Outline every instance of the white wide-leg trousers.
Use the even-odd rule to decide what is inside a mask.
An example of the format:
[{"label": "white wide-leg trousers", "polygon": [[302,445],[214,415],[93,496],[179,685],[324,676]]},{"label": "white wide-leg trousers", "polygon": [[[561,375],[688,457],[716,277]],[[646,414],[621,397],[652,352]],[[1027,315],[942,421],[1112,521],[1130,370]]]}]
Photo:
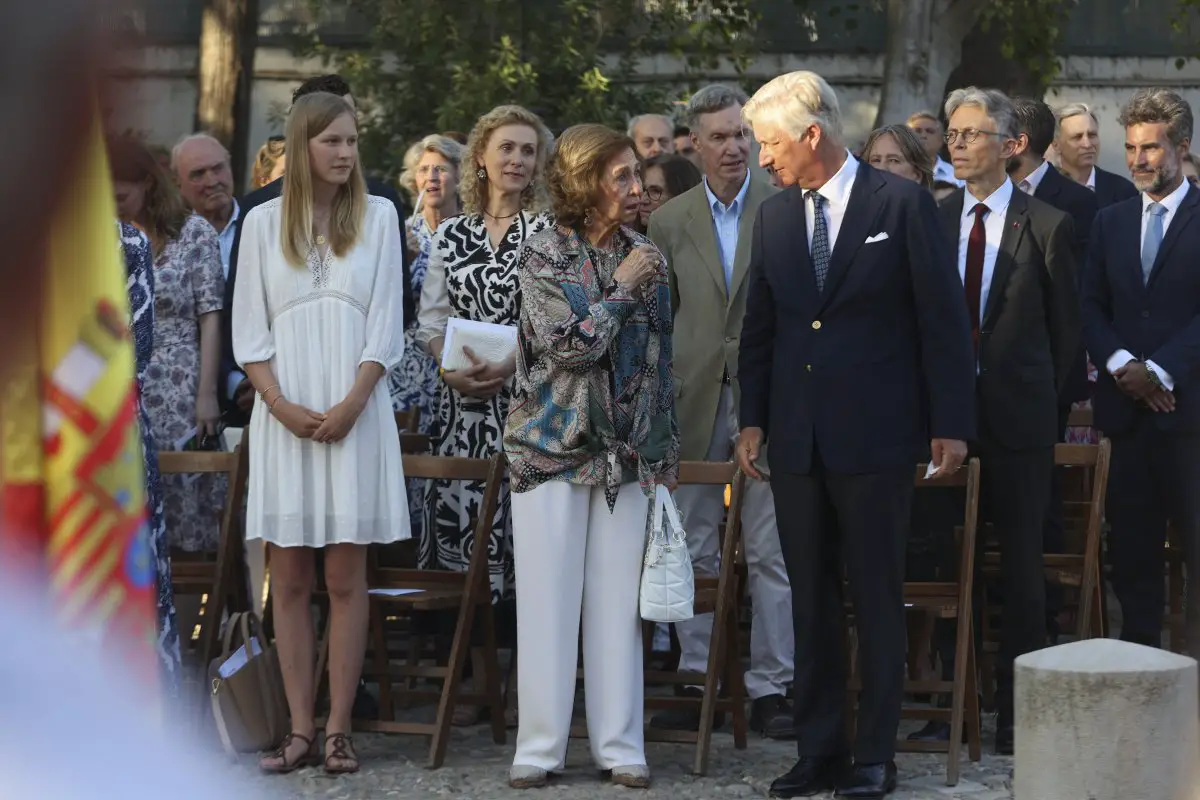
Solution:
[{"label": "white wide-leg trousers", "polygon": [[645,764],[643,724],[643,674],[639,590],[649,500],[637,483],[622,485],[614,512],[609,511],[603,489],[551,481],[529,492],[511,495],[518,622],[518,688],[520,707],[515,764],[555,771],[564,767],[574,700],[581,615],[582,619],[587,728],[593,757],[599,769]]}]

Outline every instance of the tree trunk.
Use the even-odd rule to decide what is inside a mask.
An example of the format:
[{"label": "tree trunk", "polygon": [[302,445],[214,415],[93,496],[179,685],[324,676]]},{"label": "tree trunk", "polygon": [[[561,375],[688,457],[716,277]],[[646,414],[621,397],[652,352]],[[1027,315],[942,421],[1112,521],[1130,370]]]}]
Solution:
[{"label": "tree trunk", "polygon": [[1039,76],[1022,63],[1004,55],[1001,38],[994,28],[990,31],[984,31],[982,21],[978,21],[962,41],[961,48],[961,61],[948,77],[944,90],[946,94],[955,89],[970,86],[980,86],[999,89],[1010,96],[1025,96],[1042,99],[1049,85],[1049,76]]},{"label": "tree trunk", "polygon": [[257,40],[258,0],[205,0],[199,48],[199,73],[196,118],[196,129],[209,133],[221,142],[231,154],[236,193],[240,193],[245,178],[250,98],[253,75],[253,61]]},{"label": "tree trunk", "polygon": [[940,107],[948,78],[959,63],[963,39],[971,30],[988,0],[887,0],[888,32],[884,71],[884,82],[875,127],[904,122],[910,114],[920,110],[928,110],[940,115]]}]

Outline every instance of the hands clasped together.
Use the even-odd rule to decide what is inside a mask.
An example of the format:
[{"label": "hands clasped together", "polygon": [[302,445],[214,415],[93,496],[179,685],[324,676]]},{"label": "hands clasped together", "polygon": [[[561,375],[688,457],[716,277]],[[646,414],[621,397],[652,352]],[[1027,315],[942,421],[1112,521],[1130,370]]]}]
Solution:
[{"label": "hands clasped together", "polygon": [[1149,367],[1143,362],[1132,360],[1113,372],[1113,376],[1119,388],[1129,396],[1143,403],[1155,412],[1168,413],[1175,411],[1175,397],[1151,372]]},{"label": "hands clasped together", "polygon": [[349,434],[365,407],[364,403],[350,397],[335,405],[324,413],[318,413],[304,406],[281,397],[272,407],[272,413],[296,438],[309,439],[319,443],[331,444],[341,441]]}]

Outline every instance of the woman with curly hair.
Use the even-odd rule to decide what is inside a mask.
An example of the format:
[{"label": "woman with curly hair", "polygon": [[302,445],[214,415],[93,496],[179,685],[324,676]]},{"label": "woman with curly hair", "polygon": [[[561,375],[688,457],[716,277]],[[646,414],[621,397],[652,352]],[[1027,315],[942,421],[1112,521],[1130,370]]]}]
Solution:
[{"label": "woman with curly hair", "polygon": [[[543,170],[554,139],[539,117],[520,106],[505,105],[488,112],[473,126],[462,162],[464,175],[458,186],[464,214],[442,222],[434,236],[420,302],[418,341],[440,364],[447,325],[450,317],[515,327],[520,309],[516,262],[523,241],[550,226],[543,189]],[[473,519],[482,503],[483,485],[451,481],[429,481],[419,555],[421,568],[466,572],[474,547],[487,547],[491,590],[502,647],[515,637],[514,576],[508,490],[503,488],[488,543],[474,542]],[[500,448],[515,363],[512,357],[502,364],[480,361],[469,368],[444,372],[430,433],[434,455],[490,459]],[[475,724],[481,717],[482,709],[460,706],[455,715],[456,725]]]},{"label": "woman with curly hair", "polygon": [[631,138],[600,125],[578,125],[562,133],[547,176],[557,225],[524,242],[517,267],[522,297],[515,390],[503,442],[511,470],[518,605],[519,689],[523,704],[510,786],[536,788],[564,766],[575,687],[577,648],[582,620],[587,727],[593,759],[615,785],[645,789],[651,783],[644,750],[641,627],[638,604],[648,505],[659,483],[672,489],[678,480],[679,442],[672,377],[672,314],[665,259],[652,241],[632,229],[642,203],[640,169]]}]

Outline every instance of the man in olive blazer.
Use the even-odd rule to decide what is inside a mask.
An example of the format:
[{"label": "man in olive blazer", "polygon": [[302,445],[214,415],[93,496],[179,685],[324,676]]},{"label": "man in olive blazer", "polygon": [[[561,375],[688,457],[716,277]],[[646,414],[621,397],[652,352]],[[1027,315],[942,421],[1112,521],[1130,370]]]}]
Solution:
[{"label": "man in olive blazer", "polygon": [[[689,125],[705,176],[701,184],[667,202],[650,217],[648,234],[667,259],[674,320],[673,341],[677,415],[682,438],[681,457],[687,460],[730,461],[738,430],[738,351],[747,294],[752,229],[759,205],[777,190],[748,171],[750,140],[740,116],[746,95],[731,87],[714,85],[697,92],[689,103]],[[752,702],[751,727],[775,739],[794,736],[794,715],[785,694],[793,676],[794,653],[790,588],[776,527],[773,499],[768,483],[748,482],[742,522],[750,590],[754,610],[747,692]],[[681,486],[675,495],[686,520],[689,546],[697,572],[715,574],[718,568],[718,528],[725,508],[720,487]],[[680,670],[706,669],[713,617],[704,615],[676,625],[681,647]],[[665,711],[652,718],[652,727],[676,730],[695,730],[700,715],[686,711]]]}]

